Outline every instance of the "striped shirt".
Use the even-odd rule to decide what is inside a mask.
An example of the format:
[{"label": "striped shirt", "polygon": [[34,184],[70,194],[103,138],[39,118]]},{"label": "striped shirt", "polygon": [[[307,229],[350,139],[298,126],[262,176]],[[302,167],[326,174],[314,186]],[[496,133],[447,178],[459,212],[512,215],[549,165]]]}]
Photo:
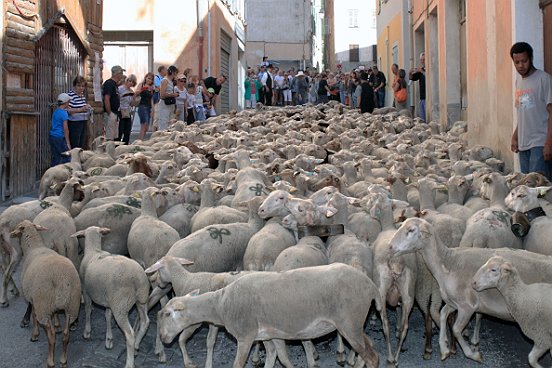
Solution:
[{"label": "striped shirt", "polygon": [[[77,95],[72,89],[67,94],[72,98],[69,102],[69,108],[74,109],[79,109],[87,105],[86,97]],[[68,121],[79,121],[88,120],[88,111],[84,112],[69,114]]]}]

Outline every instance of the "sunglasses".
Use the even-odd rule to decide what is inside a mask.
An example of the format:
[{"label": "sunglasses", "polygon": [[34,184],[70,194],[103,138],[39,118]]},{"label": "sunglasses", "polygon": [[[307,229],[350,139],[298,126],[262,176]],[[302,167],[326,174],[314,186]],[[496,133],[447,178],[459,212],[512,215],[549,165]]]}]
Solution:
[{"label": "sunglasses", "polygon": [[186,79],[180,79],[177,81],[182,82],[186,82]]}]

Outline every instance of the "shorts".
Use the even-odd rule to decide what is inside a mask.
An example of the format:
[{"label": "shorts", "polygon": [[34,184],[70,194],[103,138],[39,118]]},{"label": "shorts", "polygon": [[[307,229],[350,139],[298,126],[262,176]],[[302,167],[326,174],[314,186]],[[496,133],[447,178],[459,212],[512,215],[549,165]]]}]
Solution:
[{"label": "shorts", "polygon": [[106,139],[109,140],[114,140],[118,135],[118,115],[112,112],[110,114],[104,113],[105,135]]}]

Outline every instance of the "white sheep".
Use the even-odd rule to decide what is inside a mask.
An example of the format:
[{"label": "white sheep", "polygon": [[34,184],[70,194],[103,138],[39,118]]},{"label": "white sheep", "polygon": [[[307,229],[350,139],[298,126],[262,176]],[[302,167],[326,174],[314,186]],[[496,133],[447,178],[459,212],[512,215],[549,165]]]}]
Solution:
[{"label": "white sheep", "polygon": [[169,225],[158,219],[157,212],[157,208],[161,207],[162,203],[165,199],[162,191],[156,188],[148,188],[142,192],[142,198],[141,215],[133,222],[128,235],[127,242],[127,246],[130,257],[139,263],[145,269],[153,264],[166,254],[172,245],[180,239],[178,232]]},{"label": "white sheep", "polygon": [[[102,236],[110,232],[109,228],[101,228],[93,226],[74,234],[74,237],[85,236],[85,252],[80,268],[80,276],[82,280],[85,305],[86,322],[83,337],[86,339],[90,338],[91,329],[90,320],[92,301],[106,308],[105,312],[107,328],[105,345],[107,350],[113,348],[111,325],[112,315],[124,334],[126,341],[127,355],[125,368],[134,368],[134,355],[149,326],[149,319],[147,315],[147,304],[150,286],[148,279],[141,266],[135,261],[123,256],[113,255],[102,250]],[[128,317],[129,311],[135,304],[138,312],[139,324],[138,331],[134,331],[129,322]]]},{"label": "white sheep", "polygon": [[473,287],[477,292],[491,288],[497,288],[504,298],[508,308],[514,319],[519,325],[524,334],[534,342],[534,346],[528,356],[530,366],[534,368],[542,368],[538,361],[544,354],[552,348],[552,330],[550,324],[552,320],[552,285],[548,283],[540,283],[526,284],[515,267],[503,257],[495,256],[487,261],[477,272],[473,277]]},{"label": "white sheep", "polygon": [[[221,273],[199,272],[191,272],[187,271],[184,265],[190,265],[193,263],[185,259],[169,256],[165,256],[144,271],[149,275],[157,273],[155,280],[156,286],[150,296],[148,304],[151,306],[159,300],[164,290],[170,282],[176,296],[183,296],[198,289],[201,293],[210,291],[214,291],[226,286],[235,280],[249,273],[250,272],[233,272]],[[187,353],[186,342],[201,324],[189,328],[184,330],[179,339],[179,345],[183,356],[185,367],[191,367],[195,366]],[[207,339],[207,356],[205,367],[212,368],[212,364],[213,351],[218,331],[218,327],[214,325],[209,325],[209,333]],[[163,346],[156,347],[156,353],[160,355],[160,361],[165,360],[164,352],[159,351]]]},{"label": "white sheep", "polygon": [[[168,343],[184,329],[201,322],[206,321],[222,326],[238,340],[238,348],[233,368],[244,368],[252,343],[257,340],[271,340],[275,343],[279,356],[286,354],[283,340],[300,340],[316,338],[336,330],[347,340],[364,361],[359,359],[354,367],[363,367],[364,363],[373,368],[378,367],[379,359],[371,340],[364,332],[364,324],[373,299],[379,311],[381,304],[375,286],[365,274],[348,265],[336,264],[325,266],[304,268],[283,272],[262,272],[244,276],[220,290],[199,295],[192,294],[172,299],[158,314],[158,323],[162,341]],[[341,300],[349,300],[344,305]],[[262,326],[273,326],[268,329]]]},{"label": "white sheep", "polygon": [[[543,197],[551,198],[552,191],[552,187],[544,187],[530,188],[524,185],[520,185],[510,191],[505,200],[506,205],[511,209],[518,212],[526,213],[532,210],[538,210],[541,205],[539,199]],[[527,234],[523,240],[524,249],[541,254],[552,255],[552,248],[550,245],[550,240],[552,237],[552,218],[548,216],[540,216],[530,220],[530,228]]]},{"label": "white sheep", "polygon": [[31,341],[36,341],[38,337],[38,325],[40,324],[44,329],[48,339],[48,351],[47,368],[55,367],[54,356],[56,334],[53,319],[56,312],[63,311],[65,316],[63,331],[63,347],[60,359],[61,366],[67,366],[67,350],[69,339],[69,327],[78,317],[80,306],[81,285],[77,271],[70,260],[45,247],[39,234],[38,230],[45,230],[45,228],[25,220],[15,228],[11,235],[20,239],[24,257],[25,266],[21,276],[23,293],[24,297],[32,307],[33,329]]},{"label": "white sheep", "polygon": [[492,255],[499,255],[505,257],[517,268],[525,282],[545,282],[552,279],[552,257],[542,255],[522,250],[504,248],[498,249],[476,248],[446,248],[437,235],[432,225],[423,219],[411,218],[404,222],[389,243],[391,254],[398,255],[419,251],[429,269],[439,284],[445,306],[441,309],[439,345],[442,359],[446,359],[450,354],[445,326],[448,316],[455,310],[459,311],[453,327],[453,334],[458,341],[466,357],[481,362],[481,353],[472,349],[461,334],[474,313],[484,313],[502,319],[511,321],[512,317],[501,295],[495,290],[488,290],[481,292],[475,292],[471,285],[471,277]]}]

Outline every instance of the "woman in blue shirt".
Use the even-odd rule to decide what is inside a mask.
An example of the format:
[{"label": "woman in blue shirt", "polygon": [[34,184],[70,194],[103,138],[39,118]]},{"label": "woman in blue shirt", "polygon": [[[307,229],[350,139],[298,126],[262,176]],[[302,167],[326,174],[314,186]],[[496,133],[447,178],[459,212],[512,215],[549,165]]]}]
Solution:
[{"label": "woman in blue shirt", "polygon": [[51,166],[53,166],[70,161],[68,156],[63,156],[62,153],[71,149],[68,125],[68,114],[66,110],[69,106],[69,102],[71,101],[71,97],[66,93],[61,93],[57,99],[57,107],[52,116],[52,122],[49,134],[49,141],[52,157]]}]

